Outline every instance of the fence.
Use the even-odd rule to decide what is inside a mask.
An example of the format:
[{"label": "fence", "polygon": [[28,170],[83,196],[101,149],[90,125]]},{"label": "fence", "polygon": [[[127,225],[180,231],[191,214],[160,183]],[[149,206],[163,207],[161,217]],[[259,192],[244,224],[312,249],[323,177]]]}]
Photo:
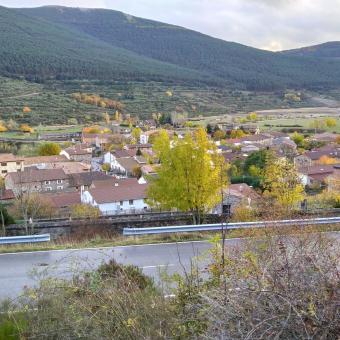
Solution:
[{"label": "fence", "polygon": [[329,218],[302,219],[290,220],[265,221],[247,222],[243,222],[223,224],[210,224],[196,225],[174,226],[161,227],[141,228],[123,228],[123,235],[127,236],[138,235],[158,234],[179,233],[186,232],[209,231],[215,231],[222,230],[222,228],[229,230],[240,229],[255,228],[273,226],[292,226],[315,225],[327,224],[340,223],[340,217],[333,217]]},{"label": "fence", "polygon": [[0,245],[14,244],[31,243],[49,242],[50,240],[50,234],[43,234],[41,235],[32,235],[18,236],[4,237],[0,237]]}]

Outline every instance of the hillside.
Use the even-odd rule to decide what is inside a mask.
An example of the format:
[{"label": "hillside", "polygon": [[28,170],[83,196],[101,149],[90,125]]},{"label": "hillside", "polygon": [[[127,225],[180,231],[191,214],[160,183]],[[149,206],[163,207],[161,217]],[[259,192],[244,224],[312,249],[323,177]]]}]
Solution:
[{"label": "hillside", "polygon": [[132,79],[188,79],[203,79],[201,75],[191,70],[186,70],[180,67],[156,61],[117,47],[111,46],[104,42],[95,39],[73,29],[54,24],[41,19],[34,18],[10,9],[0,7],[0,69],[1,75],[10,76],[23,76],[31,80],[36,80],[52,78],[61,79],[75,78],[82,79],[111,79],[115,78]]},{"label": "hillside", "polygon": [[323,44],[315,45],[297,49],[289,50],[281,52],[282,54],[291,56],[306,57],[322,58],[335,59],[340,59],[340,41],[336,41],[332,42],[328,42]]},{"label": "hillside", "polygon": [[330,86],[339,84],[340,68],[338,63],[329,61],[309,60],[278,54],[249,47],[239,44],[216,39],[200,33],[180,27],[135,17],[117,11],[97,9],[84,9],[53,6],[19,10],[22,13],[44,19],[76,30],[115,47],[120,47],[146,57],[169,63],[200,72],[209,73],[213,78],[226,80],[249,89],[263,89],[270,90],[274,88],[291,87],[317,87]]}]

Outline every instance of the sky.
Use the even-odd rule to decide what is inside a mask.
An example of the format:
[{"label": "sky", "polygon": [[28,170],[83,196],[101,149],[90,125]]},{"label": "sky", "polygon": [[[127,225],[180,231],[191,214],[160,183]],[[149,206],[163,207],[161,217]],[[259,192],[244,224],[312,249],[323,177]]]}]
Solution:
[{"label": "sky", "polygon": [[330,41],[340,41],[340,0],[0,0],[0,5],[8,7],[34,7],[46,5],[60,5],[73,7],[100,8],[119,10],[132,15],[177,25],[196,30],[209,35],[229,41],[233,41],[255,47],[274,51],[302,47]]}]

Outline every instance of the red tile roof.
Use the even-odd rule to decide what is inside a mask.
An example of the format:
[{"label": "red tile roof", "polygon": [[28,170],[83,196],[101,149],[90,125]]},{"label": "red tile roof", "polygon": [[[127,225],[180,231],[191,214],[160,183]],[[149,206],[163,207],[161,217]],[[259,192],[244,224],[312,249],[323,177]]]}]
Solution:
[{"label": "red tile roof", "polygon": [[22,161],[23,159],[23,157],[18,157],[10,153],[0,153],[0,162],[11,162]]},{"label": "red tile roof", "polygon": [[130,179],[110,181],[111,186],[108,185],[109,183],[105,181],[96,182],[93,184],[95,188],[88,190],[96,202],[97,204],[110,203],[130,200],[145,199],[148,186],[148,184],[139,184],[137,179]]},{"label": "red tile roof", "polygon": [[61,208],[69,207],[73,205],[80,204],[81,202],[80,192],[61,192],[63,193],[45,194],[41,194],[41,196],[46,198],[51,202],[52,206],[58,209]]},{"label": "red tile roof", "polygon": [[35,168],[31,167],[33,168],[27,168],[23,171],[21,172],[12,173],[8,173],[7,176],[11,178],[15,184],[24,183],[31,183],[47,181],[54,180],[63,179],[67,179],[68,177],[62,169],[45,169],[39,170]]},{"label": "red tile roof", "polygon": [[1,201],[15,199],[15,195],[13,191],[10,189],[3,189],[5,190],[0,190],[0,199]]}]

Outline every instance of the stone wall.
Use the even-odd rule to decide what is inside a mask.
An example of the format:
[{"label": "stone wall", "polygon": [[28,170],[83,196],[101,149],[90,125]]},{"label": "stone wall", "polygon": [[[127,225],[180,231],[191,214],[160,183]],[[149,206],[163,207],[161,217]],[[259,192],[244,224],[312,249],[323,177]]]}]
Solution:
[{"label": "stone wall", "polygon": [[[52,239],[56,239],[59,237],[71,236],[73,234],[80,234],[84,231],[93,233],[97,230],[104,231],[122,233],[123,228],[128,227],[154,227],[174,225],[187,225],[192,224],[192,217],[188,214],[156,214],[129,215],[115,216],[93,220],[73,220],[65,219],[45,221],[41,221],[34,223],[34,234],[50,234]],[[7,236],[12,236],[23,235],[26,233],[22,225],[12,225],[7,227]],[[205,221],[207,223],[219,223],[219,215],[207,215]]]}]

